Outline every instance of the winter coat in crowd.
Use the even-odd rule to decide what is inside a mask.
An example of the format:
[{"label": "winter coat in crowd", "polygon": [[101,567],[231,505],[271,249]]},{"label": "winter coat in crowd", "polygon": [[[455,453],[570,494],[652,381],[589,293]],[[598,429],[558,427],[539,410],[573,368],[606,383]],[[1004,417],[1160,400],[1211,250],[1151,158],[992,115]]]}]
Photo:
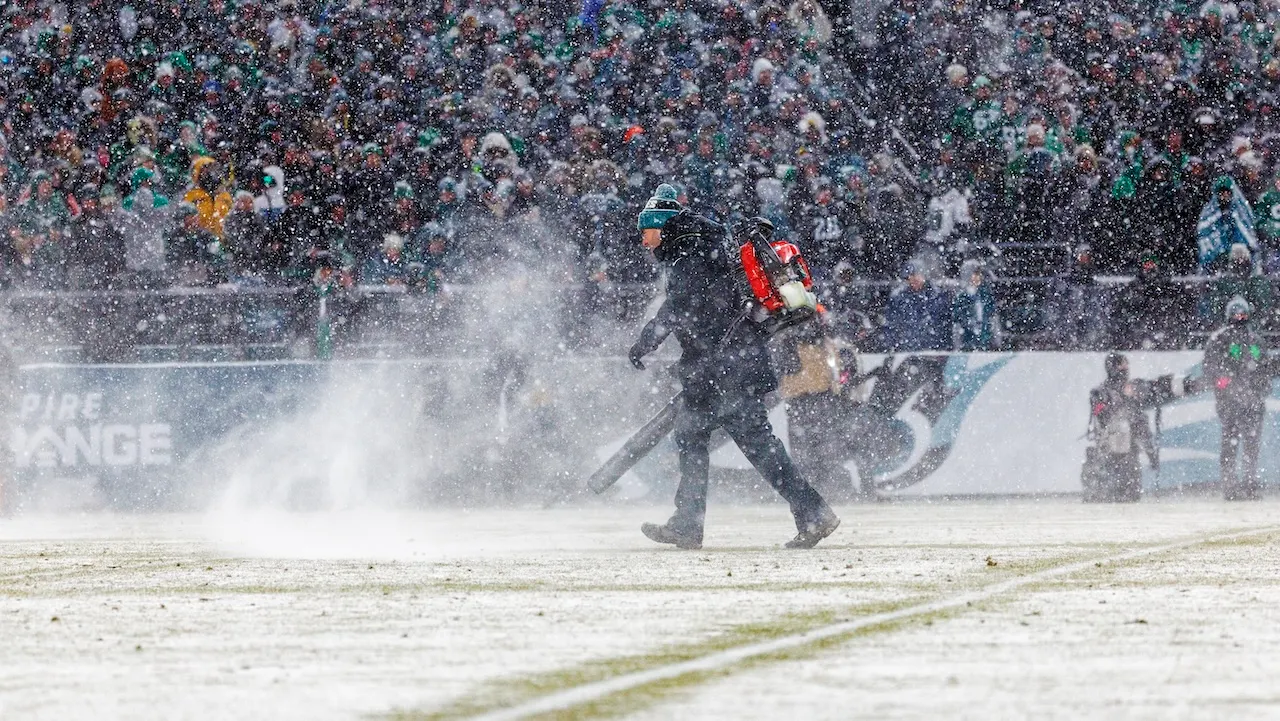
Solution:
[{"label": "winter coat in crowd", "polygon": [[888,352],[903,352],[933,350],[947,350],[951,348],[950,326],[951,316],[951,305],[946,295],[925,279],[917,283],[910,280],[895,289],[891,295],[884,311],[883,344]]},{"label": "winter coat in crowd", "polygon": [[963,351],[995,350],[998,326],[996,304],[986,272],[978,263],[966,262],[960,269],[960,288],[953,298],[951,309],[951,320],[957,331],[956,347]]},{"label": "winter coat in crowd", "polygon": [[126,246],[124,236],[104,211],[95,203],[78,217],[72,227],[68,259],[72,268],[72,285],[87,289],[109,289],[117,285],[121,276],[125,273]]},{"label": "winter coat in crowd", "polygon": [[126,265],[130,270],[148,273],[161,273],[165,268],[165,255],[164,236],[172,219],[172,210],[168,198],[154,191],[149,183],[153,174],[148,170],[139,167],[133,174],[133,192],[122,201],[121,229],[126,243]]},{"label": "winter coat in crowd", "polygon": [[1082,244],[1075,249],[1073,259],[1064,275],[1051,281],[1046,302],[1046,318],[1054,348],[1098,350],[1105,346],[1108,334],[1107,319],[1111,316],[1107,295],[1098,292],[1095,264],[1091,246]]},{"label": "winter coat in crowd", "polygon": [[[269,229],[263,217],[250,206],[248,208],[236,207],[225,220],[223,242],[232,258],[230,270],[235,276],[264,276],[269,274],[275,264],[268,261]],[[278,272],[283,266],[273,268]]]},{"label": "winter coat in crowd", "polygon": [[284,211],[286,205],[285,194],[286,192],[284,170],[275,164],[263,168],[263,193],[254,198],[254,210],[264,217],[269,224],[276,221]]},{"label": "winter coat in crowd", "polygon": [[1261,195],[1254,207],[1257,229],[1260,242],[1266,247],[1274,250],[1280,247],[1280,177],[1271,188]]},{"label": "winter coat in crowd", "polygon": [[233,203],[231,194],[224,189],[220,165],[212,158],[205,156],[193,160],[190,180],[191,185],[182,200],[195,206],[199,226],[217,238],[221,238],[224,232],[224,221],[231,211]]},{"label": "winter coat in crowd", "polygon": [[1222,318],[1231,299],[1237,296],[1243,297],[1250,305],[1255,322],[1259,322],[1270,313],[1272,301],[1270,280],[1260,275],[1247,247],[1242,244],[1235,244],[1231,249],[1227,261],[1209,286],[1201,313],[1214,324]]},{"label": "winter coat in crowd", "polygon": [[[1197,227],[1200,270],[1205,273],[1212,272],[1221,261],[1225,259],[1232,245],[1239,243],[1246,245],[1255,256],[1260,250],[1256,235],[1254,216],[1248,202],[1236,182],[1231,178],[1224,176],[1214,181],[1212,195],[1202,208]],[[1222,202],[1229,191],[1230,199],[1226,202]]]},{"label": "winter coat in crowd", "polygon": [[1146,254],[1141,260],[1138,272],[1134,280],[1122,289],[1112,307],[1111,321],[1113,347],[1125,349],[1145,348],[1158,349],[1177,349],[1185,343],[1188,332],[1186,321],[1193,309],[1192,299],[1186,287],[1173,280],[1170,272],[1154,254]]},{"label": "winter coat in crowd", "polygon": [[1189,272],[1194,267],[1193,246],[1191,239],[1182,235],[1180,231],[1180,215],[1184,204],[1190,201],[1183,193],[1173,177],[1171,165],[1166,158],[1160,158],[1150,164],[1138,187],[1135,199],[1141,230],[1138,236],[1138,242],[1144,243],[1144,247],[1155,252],[1171,271],[1179,274]]},{"label": "winter coat in crowd", "polygon": [[198,213],[185,204],[178,211],[179,218],[178,225],[165,234],[165,249],[166,263],[176,286],[203,287],[214,286],[227,281],[227,263],[221,244],[217,237],[203,226]]},{"label": "winter coat in crowd", "polygon": [[824,189],[819,191],[817,201],[809,207],[800,229],[803,234],[800,243],[811,265],[823,269],[833,268],[841,261],[853,261],[860,248],[860,240],[856,235],[851,209],[842,201],[833,199],[831,191]]},{"label": "winter coat in crowd", "polygon": [[389,234],[384,237],[381,252],[365,260],[360,270],[359,280],[362,285],[379,286],[394,285],[407,286],[411,280],[411,262],[403,252],[404,240],[396,234]]}]

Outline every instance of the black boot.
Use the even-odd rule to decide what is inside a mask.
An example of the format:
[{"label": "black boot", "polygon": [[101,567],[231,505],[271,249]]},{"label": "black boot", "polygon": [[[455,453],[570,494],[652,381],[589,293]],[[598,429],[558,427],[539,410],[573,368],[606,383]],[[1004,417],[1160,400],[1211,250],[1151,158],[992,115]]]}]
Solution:
[{"label": "black boot", "polygon": [[659,543],[672,544],[681,549],[688,550],[697,550],[702,548],[702,533],[683,532],[669,526],[650,523],[643,523],[641,527],[642,533],[651,540]]},{"label": "black boot", "polygon": [[833,533],[840,526],[840,520],[829,507],[824,506],[814,519],[806,523],[795,538],[785,544],[786,549],[809,549],[814,547],[821,541]]}]

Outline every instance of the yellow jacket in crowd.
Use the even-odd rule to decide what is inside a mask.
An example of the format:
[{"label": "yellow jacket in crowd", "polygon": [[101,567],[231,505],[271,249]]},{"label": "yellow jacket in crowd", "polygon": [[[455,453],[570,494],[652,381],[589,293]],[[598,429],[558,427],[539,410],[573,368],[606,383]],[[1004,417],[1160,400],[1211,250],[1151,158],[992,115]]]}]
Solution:
[{"label": "yellow jacket in crowd", "polygon": [[[223,236],[223,225],[233,206],[232,196],[224,189],[220,178],[208,178],[201,182],[201,174],[217,161],[204,155],[193,160],[191,175],[191,189],[184,195],[183,200],[196,206],[199,225],[212,233],[221,240]],[[205,188],[213,188],[212,192]]]}]

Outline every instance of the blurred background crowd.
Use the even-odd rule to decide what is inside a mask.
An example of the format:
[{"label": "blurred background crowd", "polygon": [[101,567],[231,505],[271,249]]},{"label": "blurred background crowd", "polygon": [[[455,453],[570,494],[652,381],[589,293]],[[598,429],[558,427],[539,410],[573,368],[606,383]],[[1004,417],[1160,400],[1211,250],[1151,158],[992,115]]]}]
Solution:
[{"label": "blurred background crowd", "polygon": [[889,0],[873,4],[733,0],[436,1],[174,0],[10,0],[0,13],[0,286],[17,291],[304,288],[328,296],[362,286],[424,293],[518,277],[575,288],[577,305],[630,319],[638,311],[619,288],[651,288],[658,272],[638,242],[634,214],[658,182],[676,183],[686,206],[730,225],[760,214],[803,248],[836,314],[872,346],[891,350],[1033,348],[1182,347],[1219,321],[1227,298],[1243,293],[1265,323],[1271,318],[1271,278],[1280,271],[1279,2]]}]

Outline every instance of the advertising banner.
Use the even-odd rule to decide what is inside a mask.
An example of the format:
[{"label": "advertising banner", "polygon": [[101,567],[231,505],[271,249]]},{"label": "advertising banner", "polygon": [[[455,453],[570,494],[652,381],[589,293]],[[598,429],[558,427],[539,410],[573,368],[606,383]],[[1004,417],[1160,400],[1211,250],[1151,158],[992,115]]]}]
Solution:
[{"label": "advertising banner", "polygon": [[[265,485],[284,477],[391,476],[419,497],[464,501],[572,499],[589,472],[678,390],[669,376],[659,371],[637,373],[621,358],[535,360],[497,357],[475,360],[97,365],[33,365],[20,367],[8,434],[12,475],[6,496],[37,497],[42,486],[77,479],[120,508],[181,508],[209,500],[210,488],[237,474]],[[1103,353],[977,353],[862,357],[860,370],[870,378],[850,395],[859,402],[835,426],[851,476],[887,495],[926,496],[1078,493],[1089,417],[1089,390],[1103,381]],[[1177,400],[1162,409],[1159,419],[1160,468],[1144,470],[1148,490],[1186,487],[1217,481],[1219,432],[1211,391]],[[613,498],[665,500],[675,483],[674,447],[668,439],[619,483]],[[1199,375],[1201,353],[1129,353],[1132,377]],[[730,441],[720,436],[712,456],[716,487],[759,488],[762,483]],[[1261,466],[1264,483],[1280,468],[1280,395],[1268,401]],[[770,416],[780,437],[788,438],[786,410],[777,403]]]}]

